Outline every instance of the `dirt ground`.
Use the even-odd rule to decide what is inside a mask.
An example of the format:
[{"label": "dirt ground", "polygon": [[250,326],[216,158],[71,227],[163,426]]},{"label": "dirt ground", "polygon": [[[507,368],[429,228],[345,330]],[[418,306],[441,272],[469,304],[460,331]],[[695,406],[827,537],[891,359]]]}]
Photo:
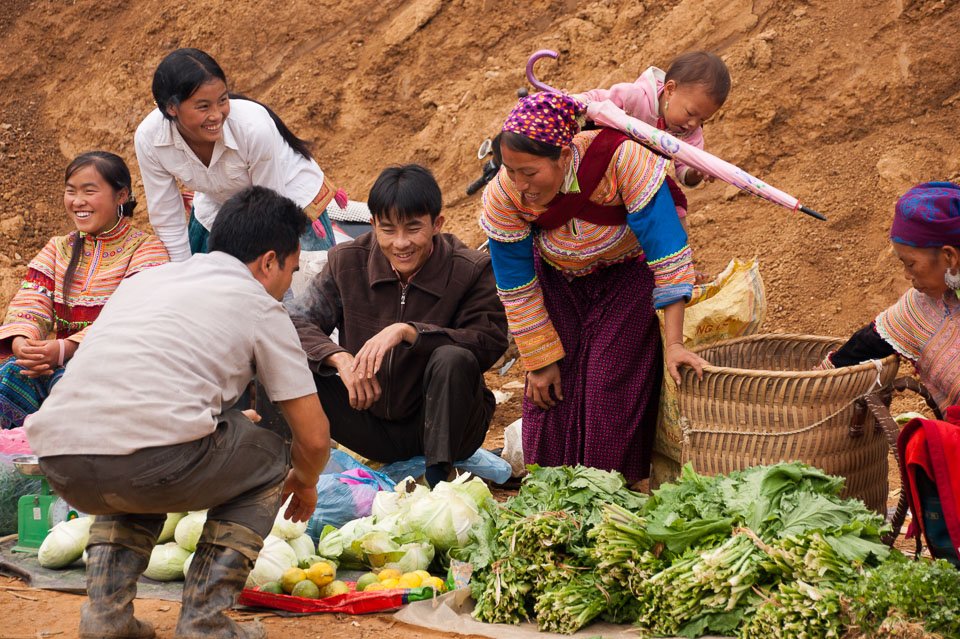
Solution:
[{"label": "dirt ground", "polygon": [[[78,152],[98,148],[119,152],[133,168],[136,194],[143,201],[132,142],[134,129],[152,107],[151,73],[165,53],[184,45],[209,51],[223,66],[234,90],[270,104],[299,136],[312,140],[321,166],[360,201],[384,165],[417,161],[432,168],[444,191],[448,228],[475,246],[483,240],[476,223],[480,197],[466,197],[463,188],[481,173],[475,151],[482,140],[495,134],[524,82],[523,65],[533,51],[549,47],[562,53],[559,61],[540,61],[537,75],[548,84],[576,91],[632,80],[650,64],[664,67],[679,52],[702,47],[724,56],[734,85],[727,103],[705,129],[707,149],[790,193],[828,217],[827,223],[794,214],[716,183],[689,192],[691,237],[699,268],[716,272],[734,256],[759,258],[770,306],[764,331],[845,336],[866,323],[908,287],[887,239],[893,204],[906,187],[925,180],[960,180],[960,140],[950,132],[960,117],[960,11],[955,0],[804,0],[790,4],[764,0],[385,0],[292,0],[282,3],[187,0],[0,0],[0,303],[7,304],[32,257],[50,236],[69,230],[61,202],[63,167]],[[12,589],[18,582],[0,579],[0,637],[34,636],[42,630],[72,636],[83,597]],[[393,623],[388,616],[327,618],[266,619],[271,636],[442,636]],[[178,605],[138,600],[136,609],[160,626],[160,637],[171,637]],[[501,406],[487,444],[499,445],[503,427],[519,415],[519,390]],[[517,364],[504,379],[487,374],[494,387],[523,378]],[[135,221],[147,228],[144,205]]]}]

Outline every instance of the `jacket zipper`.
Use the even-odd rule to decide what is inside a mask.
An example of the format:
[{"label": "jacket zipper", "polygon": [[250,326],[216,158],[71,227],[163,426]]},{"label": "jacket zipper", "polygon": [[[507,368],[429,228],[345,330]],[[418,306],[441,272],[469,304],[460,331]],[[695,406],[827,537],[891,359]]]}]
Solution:
[{"label": "jacket zipper", "polygon": [[[409,281],[406,285],[401,283],[401,292],[399,313],[397,322],[401,322],[403,318],[407,291],[409,285]],[[389,393],[389,384],[384,391],[384,404],[386,417],[387,421],[393,419],[390,412]],[[385,378],[389,379],[392,368],[394,352],[396,350],[392,348],[388,355],[387,368],[387,374]]]}]

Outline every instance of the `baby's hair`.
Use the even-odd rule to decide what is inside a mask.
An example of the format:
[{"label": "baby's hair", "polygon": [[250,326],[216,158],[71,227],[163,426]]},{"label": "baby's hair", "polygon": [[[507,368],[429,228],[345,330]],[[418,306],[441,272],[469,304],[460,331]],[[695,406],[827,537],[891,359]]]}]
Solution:
[{"label": "baby's hair", "polygon": [[718,56],[702,51],[692,51],[677,56],[671,63],[666,72],[664,82],[672,80],[679,86],[686,84],[703,84],[708,94],[720,105],[724,103],[728,95],[731,85],[730,75],[727,66]]}]

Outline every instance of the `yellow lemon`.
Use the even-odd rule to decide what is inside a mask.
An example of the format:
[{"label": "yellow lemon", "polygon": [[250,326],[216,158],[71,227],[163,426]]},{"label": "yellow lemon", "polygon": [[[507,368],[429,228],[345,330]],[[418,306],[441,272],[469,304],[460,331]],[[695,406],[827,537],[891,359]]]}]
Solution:
[{"label": "yellow lemon", "polygon": [[426,587],[430,587],[434,589],[438,594],[442,593],[446,591],[446,585],[443,580],[435,576],[431,576],[424,580],[423,581],[422,586]]},{"label": "yellow lemon", "polygon": [[393,589],[398,588],[398,579],[394,578],[390,578],[381,581],[380,585],[382,589]]},{"label": "yellow lemon", "polygon": [[336,575],[336,571],[333,565],[325,561],[321,561],[314,564],[307,569],[305,573],[305,578],[310,580],[319,587],[325,586],[333,581]]},{"label": "yellow lemon", "polygon": [[398,579],[402,576],[399,570],[393,569],[382,569],[378,575],[381,582],[382,582],[388,579]]},{"label": "yellow lemon", "polygon": [[362,592],[370,592],[384,590],[384,589],[381,583],[377,582],[378,583],[373,583],[366,585]]},{"label": "yellow lemon", "polygon": [[297,584],[307,578],[306,573],[301,569],[297,567],[292,567],[287,569],[283,572],[280,580],[283,591],[289,594]]},{"label": "yellow lemon", "polygon": [[416,588],[420,586],[422,581],[419,575],[412,573],[404,573],[398,581],[398,588]]},{"label": "yellow lemon", "polygon": [[430,573],[428,571],[424,570],[415,570],[414,573],[420,577],[421,581],[425,580],[431,577]]}]

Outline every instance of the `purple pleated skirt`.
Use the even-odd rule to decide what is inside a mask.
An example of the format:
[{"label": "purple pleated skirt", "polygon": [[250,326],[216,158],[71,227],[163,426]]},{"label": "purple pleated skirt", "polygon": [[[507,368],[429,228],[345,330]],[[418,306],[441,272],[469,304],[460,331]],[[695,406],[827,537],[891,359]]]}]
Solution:
[{"label": "purple pleated skirt", "polygon": [[618,470],[630,483],[648,477],[663,370],[659,325],[652,304],[653,274],[643,260],[631,260],[600,269],[591,274],[569,280],[534,251],[536,271],[543,291],[547,310],[564,348],[565,357],[559,362],[563,400],[550,410],[542,410],[524,397],[522,429],[524,462],[548,466],[580,464],[606,470]]}]

